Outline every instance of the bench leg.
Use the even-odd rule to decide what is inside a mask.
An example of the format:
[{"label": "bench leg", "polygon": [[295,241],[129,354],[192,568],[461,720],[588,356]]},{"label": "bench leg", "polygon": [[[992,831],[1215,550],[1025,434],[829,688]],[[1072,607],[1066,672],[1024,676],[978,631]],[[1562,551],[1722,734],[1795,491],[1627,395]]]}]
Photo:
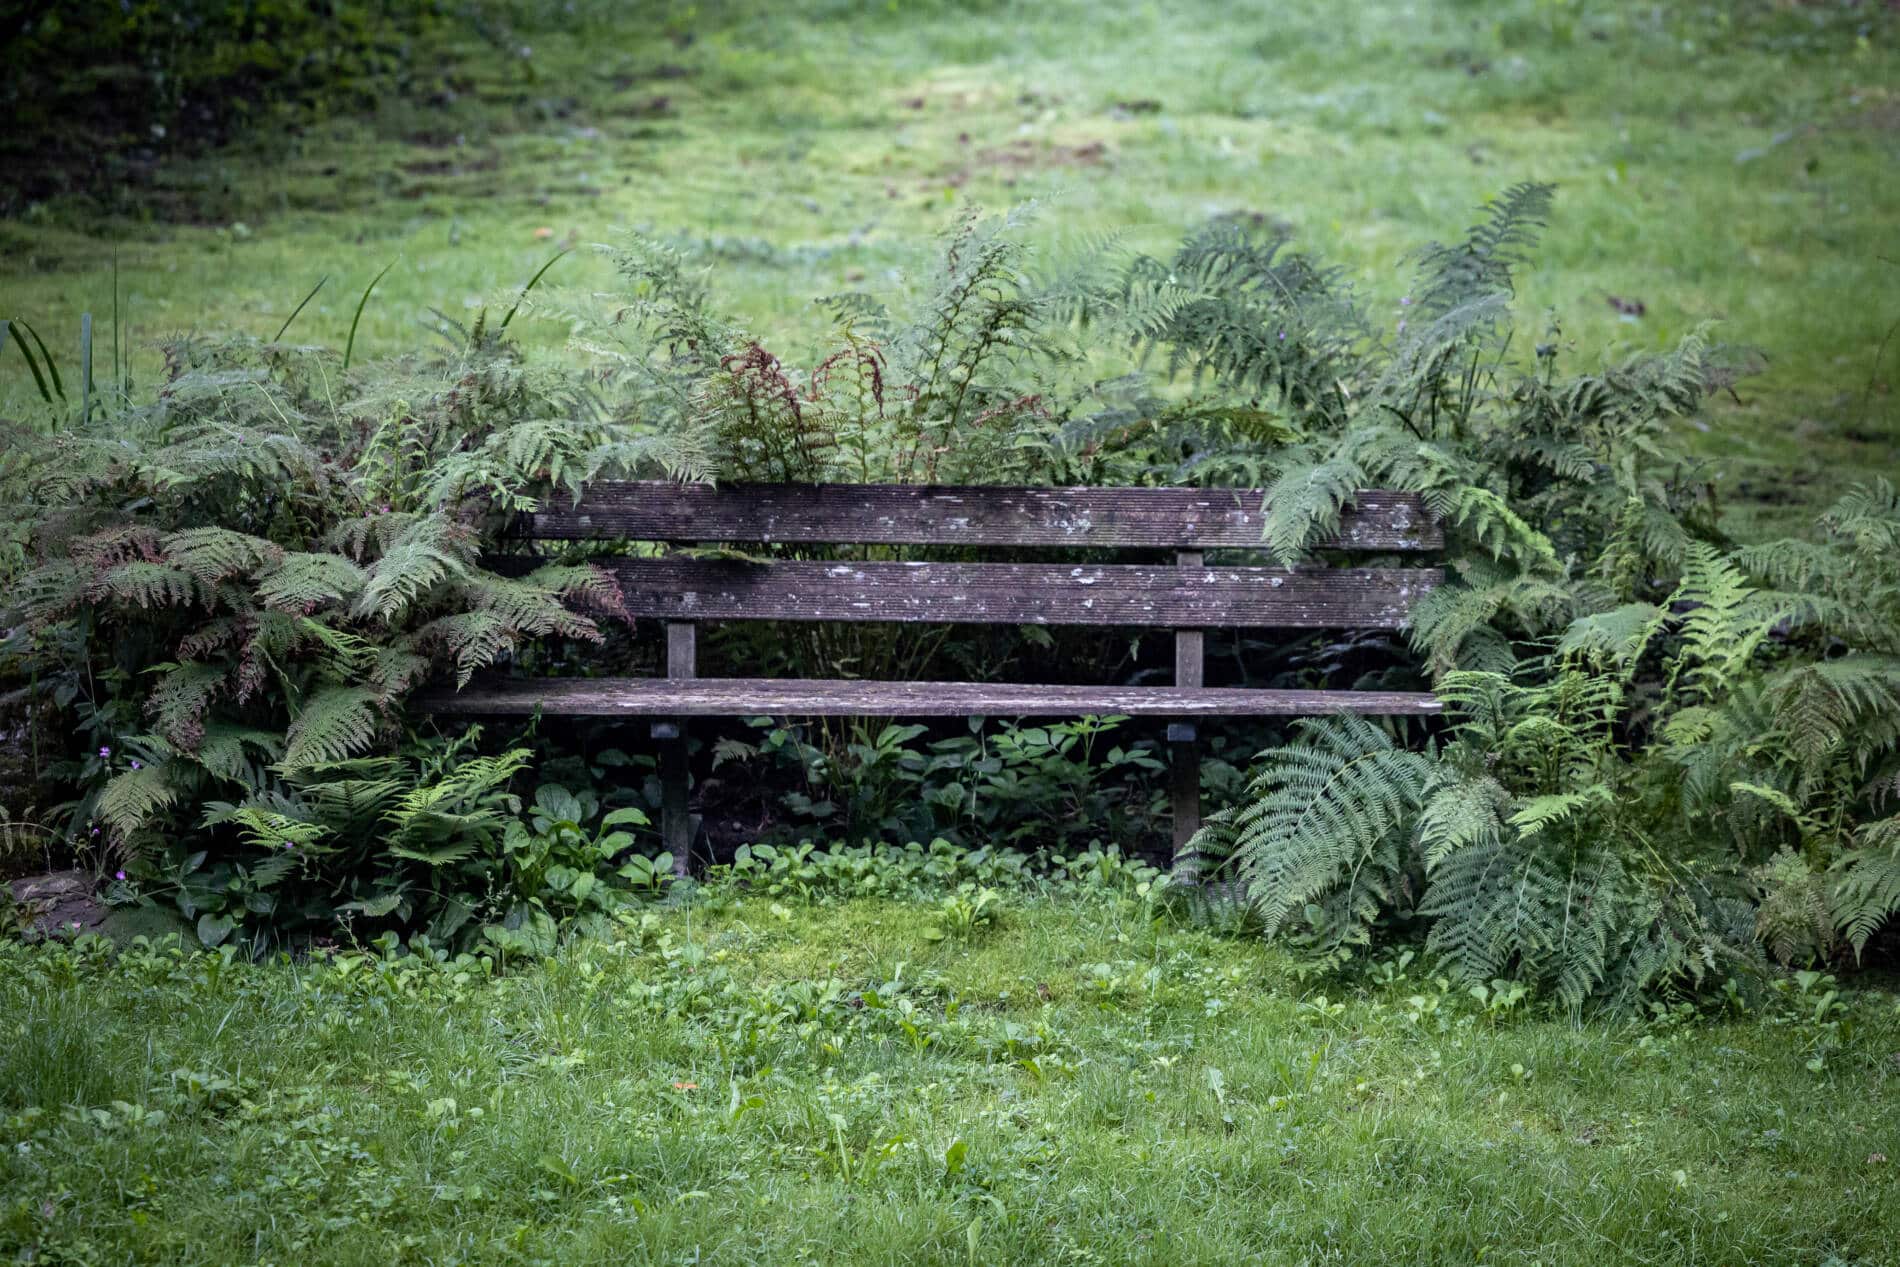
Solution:
[{"label": "bench leg", "polygon": [[688,801],[689,779],[687,728],[685,721],[653,723],[651,736],[659,742],[659,776],[661,787],[661,830],[664,847],[672,855],[674,874],[683,877],[689,873],[693,830]]},{"label": "bench leg", "polygon": [[1176,723],[1168,725],[1167,734],[1170,749],[1172,820],[1172,861],[1178,861],[1187,843],[1200,828],[1200,767],[1197,730],[1193,724]]}]

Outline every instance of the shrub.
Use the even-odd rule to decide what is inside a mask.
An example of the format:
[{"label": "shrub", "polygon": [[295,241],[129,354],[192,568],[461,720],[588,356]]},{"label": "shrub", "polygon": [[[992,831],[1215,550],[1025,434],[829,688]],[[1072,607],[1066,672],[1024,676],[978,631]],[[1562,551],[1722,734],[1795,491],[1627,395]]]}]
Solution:
[{"label": "shrub", "polygon": [[1274,457],[1268,544],[1293,561],[1361,486],[1418,490],[1446,525],[1448,582],[1420,604],[1410,636],[1448,707],[1450,731],[1414,749],[1363,719],[1307,721],[1293,743],[1263,753],[1247,798],[1210,821],[1188,858],[1188,875],[1232,866],[1267,930],[1335,961],[1372,942],[1394,914],[1423,922],[1429,947],[1460,979],[1481,984],[1509,975],[1549,988],[1573,1006],[1592,998],[1627,1004],[1645,990],[1723,975],[1764,947],[1784,962],[1858,951],[1900,906],[1891,800],[1900,776],[1900,660],[1894,657],[1900,503],[1884,483],[1852,493],[1821,518],[1819,537],[1738,549],[1721,534],[1713,494],[1676,442],[1672,426],[1746,364],[1693,334],[1674,351],[1565,377],[1554,328],[1528,364],[1511,359],[1510,286],[1550,202],[1545,187],[1516,187],[1460,243],[1422,251],[1415,284],[1391,337],[1367,337],[1349,296],[1311,279],[1270,289],[1325,323],[1315,359],[1248,348],[1225,322],[1258,306],[1271,256],[1232,239],[1225,266],[1202,271],[1196,323],[1171,327],[1175,358],[1266,389],[1300,414],[1299,440]]}]

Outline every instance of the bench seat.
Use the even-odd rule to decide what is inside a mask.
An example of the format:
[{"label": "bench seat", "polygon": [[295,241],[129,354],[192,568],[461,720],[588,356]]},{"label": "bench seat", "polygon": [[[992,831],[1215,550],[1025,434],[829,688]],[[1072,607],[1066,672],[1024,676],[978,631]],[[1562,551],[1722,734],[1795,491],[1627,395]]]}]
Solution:
[{"label": "bench seat", "polygon": [[[1200,825],[1199,727],[1207,718],[1352,714],[1429,715],[1440,712],[1439,700],[1423,692],[1205,687],[1205,639],[1208,630],[1400,630],[1444,577],[1441,568],[1399,566],[1391,556],[1415,556],[1442,548],[1443,532],[1418,493],[1359,489],[1299,567],[1262,566],[1267,491],[1235,488],[753,484],[692,485],[631,481],[593,484],[574,504],[553,503],[516,517],[512,543],[488,565],[510,575],[533,571],[559,543],[598,543],[597,563],[615,582],[619,616],[660,621],[665,629],[664,676],[476,681],[422,701],[439,715],[550,715],[648,718],[658,752],[662,837],[683,871],[697,828],[689,804],[691,719],[714,717],[1148,717],[1167,723],[1174,847],[1180,848]],[[1135,686],[700,677],[697,650],[698,626],[731,621],[1128,627],[1171,632],[1175,657],[1172,685]],[[975,552],[990,549],[1090,556],[1066,561],[892,558],[892,546]],[[1228,556],[1209,566],[1208,550]]]},{"label": "bench seat", "polygon": [[1119,715],[1176,718],[1231,716],[1309,716],[1343,711],[1387,715],[1432,715],[1441,709],[1440,701],[1430,693],[1326,690],[1293,690],[1159,686],[1146,687],[803,679],[601,677],[473,683],[458,692],[433,695],[424,706],[434,714],[707,717],[760,715],[780,717],[835,716],[1056,716]]}]

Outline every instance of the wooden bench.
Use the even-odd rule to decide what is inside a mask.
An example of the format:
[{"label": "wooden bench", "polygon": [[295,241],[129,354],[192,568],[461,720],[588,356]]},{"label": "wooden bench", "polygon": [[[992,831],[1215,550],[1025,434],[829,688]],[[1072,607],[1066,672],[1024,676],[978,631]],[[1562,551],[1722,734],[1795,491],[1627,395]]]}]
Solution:
[{"label": "wooden bench", "polygon": [[[1203,685],[1204,631],[1214,628],[1399,629],[1414,603],[1443,578],[1436,568],[1207,566],[1206,550],[1261,550],[1263,493],[1247,489],[857,485],[689,485],[629,481],[593,486],[577,505],[522,515],[515,534],[534,543],[597,540],[682,544],[947,546],[1137,552],[1149,561],[1117,563],[743,561],[672,556],[614,558],[609,562],[631,615],[666,622],[666,678],[521,679],[471,686],[424,701],[435,714],[653,716],[652,737],[661,741],[662,834],[682,869],[694,834],[688,805],[687,718],[711,716],[1072,716],[1118,714],[1168,719],[1175,848],[1200,824],[1197,718],[1226,716],[1436,713],[1440,704],[1430,693],[1212,688]],[[1173,630],[1176,666],[1173,686],[1098,686],[697,677],[696,630],[702,620],[910,622],[1136,626]],[[1362,490],[1325,551],[1381,555],[1437,550],[1443,537],[1414,494]]]}]

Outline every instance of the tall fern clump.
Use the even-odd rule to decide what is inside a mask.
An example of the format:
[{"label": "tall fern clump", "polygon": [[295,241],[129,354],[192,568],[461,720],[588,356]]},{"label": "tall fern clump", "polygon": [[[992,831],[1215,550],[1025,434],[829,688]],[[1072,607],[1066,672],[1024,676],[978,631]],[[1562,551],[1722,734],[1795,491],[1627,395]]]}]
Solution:
[{"label": "tall fern clump", "polygon": [[1051,442],[1063,402],[1064,367],[1076,357],[1070,318],[1093,289],[1107,285],[1104,270],[1085,266],[1051,276],[1037,273],[1017,230],[1028,209],[1006,217],[965,216],[950,229],[910,311],[898,313],[877,296],[854,292],[821,300],[835,321],[834,340],[795,365],[733,320],[716,313],[711,292],[686,253],[666,243],[632,235],[608,250],[626,291],[605,296],[563,296],[541,307],[572,324],[575,347],[594,360],[600,375],[637,402],[641,417],[725,479],[814,482],[1050,482],[1061,477],[1061,455]]},{"label": "tall fern clump", "polygon": [[1286,442],[1241,448],[1214,435],[1212,453],[1240,453],[1269,483],[1265,545],[1291,564],[1325,536],[1359,487],[1417,490],[1446,528],[1448,581],[1416,610],[1410,637],[1450,716],[1446,732],[1405,736],[1352,717],[1307,721],[1290,744],[1261,754],[1247,798],[1210,820],[1185,863],[1187,876],[1230,867],[1270,933],[1338,962],[1397,922],[1416,921],[1444,967],[1475,983],[1514,975],[1577,1005],[1730,974],[1767,955],[1787,962],[1858,952],[1900,909],[1900,771],[1899,582],[1895,493],[1883,484],[1852,494],[1822,518],[1816,538],[1737,549],[1721,532],[1711,489],[1677,443],[1677,426],[1748,362],[1693,333],[1674,349],[1568,374],[1558,327],[1528,350],[1513,340],[1512,285],[1551,209],[1550,188],[1524,184],[1505,193],[1459,243],[1427,247],[1390,330],[1369,331],[1361,304],[1322,269],[1229,233],[1187,248],[1171,265],[1141,264],[1118,312],[1128,338],[1270,410]]},{"label": "tall fern clump", "polygon": [[[420,919],[440,900],[430,857],[412,839],[419,821],[401,802],[414,779],[388,765],[405,730],[404,698],[430,678],[463,679],[530,639],[597,640],[623,614],[613,581],[594,567],[549,565],[506,577],[483,567],[482,552],[504,514],[598,474],[675,469],[692,458],[638,433],[566,377],[530,369],[495,335],[477,328],[447,354],[345,370],[328,351],[240,339],[179,341],[170,348],[168,379],[151,403],[94,425],[12,444],[0,471],[9,531],[26,560],[1,597],[7,653],[39,716],[41,736],[73,735],[61,773],[77,788],[67,828],[78,839],[105,843],[184,895],[185,914],[268,923],[339,909]],[[487,810],[435,808],[428,831],[476,846],[496,830]]]}]

